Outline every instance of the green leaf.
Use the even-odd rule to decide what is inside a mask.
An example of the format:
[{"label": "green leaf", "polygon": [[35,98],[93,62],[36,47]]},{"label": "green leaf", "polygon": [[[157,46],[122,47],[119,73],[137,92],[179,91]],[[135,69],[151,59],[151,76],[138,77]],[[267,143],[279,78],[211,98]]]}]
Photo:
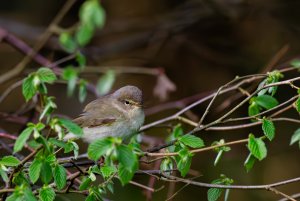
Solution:
[{"label": "green leaf", "polygon": [[121,144],[121,145],[117,147],[117,156],[118,160],[123,166],[129,170],[132,170],[134,167],[135,163],[137,163],[137,157],[134,152],[130,148],[125,145]]},{"label": "green leaf", "polygon": [[85,24],[89,24],[94,27],[99,27],[99,28],[103,27],[105,20],[105,12],[103,8],[100,5],[98,1],[90,0],[89,1],[85,1],[85,3],[83,3],[80,9],[79,15],[81,22]]},{"label": "green leaf", "polygon": [[106,154],[108,150],[110,150],[112,147],[112,141],[108,138],[104,138],[102,139],[96,140],[89,145],[88,150],[88,154],[89,158],[96,161],[97,160],[102,156]]},{"label": "green leaf", "polygon": [[275,127],[273,122],[265,118],[262,121],[262,129],[264,133],[264,134],[271,142],[274,139],[275,135]]},{"label": "green leaf", "polygon": [[85,201],[100,201],[98,200],[102,201],[103,200],[98,199],[96,195],[92,193],[90,194],[86,197]]},{"label": "green leaf", "polygon": [[56,79],[57,81],[57,78],[53,71],[49,68],[45,67],[43,67],[39,69],[36,73],[39,77],[42,82],[50,83],[50,84],[54,82]]},{"label": "green leaf", "polygon": [[296,68],[300,68],[300,60],[299,59],[295,59],[291,61],[290,64],[292,67]]},{"label": "green leaf", "polygon": [[119,178],[121,182],[121,183],[123,186],[131,181],[134,175],[134,172],[127,169],[129,168],[125,167],[120,163],[118,168],[118,172]]},{"label": "green leaf", "polygon": [[296,109],[299,114],[300,112],[300,98],[299,96],[295,103]]},{"label": "green leaf", "polygon": [[43,187],[39,192],[39,197],[41,201],[53,201],[55,197],[55,193],[53,189],[54,188],[48,187]]},{"label": "green leaf", "polygon": [[66,51],[70,53],[74,52],[76,50],[77,46],[73,38],[70,33],[66,32],[62,32],[59,37],[59,41],[62,48]]},{"label": "green leaf", "polygon": [[179,158],[181,159],[177,160],[177,167],[180,172],[182,177],[185,177],[189,170],[191,165],[192,159],[192,155],[193,157],[192,153],[191,153],[186,149],[188,148],[185,148],[183,149],[178,152],[179,156]]},{"label": "green leaf", "polygon": [[214,201],[218,200],[218,199],[221,195],[223,191],[223,189],[217,188],[210,188],[207,193],[207,197],[208,201]]},{"label": "green leaf", "polygon": [[160,170],[165,174],[170,175],[172,171],[174,168],[172,159],[170,157],[166,157],[168,158],[163,159],[160,165]]},{"label": "green leaf", "polygon": [[104,178],[108,178],[109,177],[118,170],[116,168],[114,165],[109,166],[105,165],[106,166],[102,166],[100,169],[101,172]]},{"label": "green leaf", "polygon": [[249,105],[248,112],[249,117],[250,116],[254,116],[260,113],[260,110],[258,104],[254,102],[253,102]]},{"label": "green leaf", "polygon": [[173,139],[178,138],[184,134],[181,124],[177,124],[174,128],[172,134],[172,136],[175,138]]},{"label": "green leaf", "polygon": [[187,146],[194,148],[200,148],[204,146],[204,143],[202,139],[193,135],[188,134],[186,135],[185,135],[179,138],[178,140]]},{"label": "green leaf", "polygon": [[34,83],[34,77],[33,75],[29,75],[28,77],[23,80],[22,87],[22,92],[24,97],[26,101],[26,102],[30,100],[35,94],[36,93],[36,89]]},{"label": "green leaf", "polygon": [[254,165],[256,160],[257,160],[250,152],[247,158],[244,163],[244,165],[246,169],[247,173],[248,172],[252,169]]},{"label": "green leaf", "polygon": [[73,134],[78,136],[82,136],[83,134],[82,128],[70,120],[61,118],[59,118],[59,121],[62,125],[64,127],[71,133],[73,133]]},{"label": "green leaf", "polygon": [[40,160],[36,159],[34,159],[29,168],[29,174],[30,180],[31,180],[33,184],[37,181],[40,175],[41,170],[42,166],[42,162]]},{"label": "green leaf", "polygon": [[62,77],[63,79],[68,81],[67,91],[67,95],[70,96],[72,95],[76,87],[77,78],[78,76],[78,72],[71,66],[68,67],[63,70]]},{"label": "green leaf", "polygon": [[33,127],[29,127],[24,130],[22,132],[18,137],[14,145],[14,153],[15,153],[21,150],[30,136],[34,129]]},{"label": "green leaf", "polygon": [[72,141],[71,142],[71,143],[73,147],[74,158],[77,159],[79,152],[79,147],[76,142]]},{"label": "green leaf", "polygon": [[22,201],[22,195],[20,195],[15,192],[11,194],[11,195],[6,198],[6,201]]},{"label": "green leaf", "polygon": [[256,96],[255,102],[260,106],[268,110],[272,108],[277,106],[278,105],[278,101],[273,97],[269,95],[262,95],[257,97]]},{"label": "green leaf", "polygon": [[50,163],[46,161],[45,160],[42,164],[41,171],[41,179],[43,182],[43,183],[47,184],[51,182],[53,175],[52,176],[52,171]]},{"label": "green leaf", "polygon": [[224,201],[228,201],[229,199],[228,200],[229,197],[230,189],[227,189],[225,190]]},{"label": "green leaf", "polygon": [[95,1],[99,4],[98,5],[95,9],[93,17],[93,21],[94,23],[98,28],[102,28],[104,26],[105,22],[106,14],[105,15],[105,10],[100,6],[98,1]]},{"label": "green leaf", "polygon": [[90,185],[92,181],[91,181],[90,177],[84,177],[84,179],[82,183],[80,185],[79,190],[83,191],[84,190],[88,189],[88,188]]},{"label": "green leaf", "polygon": [[300,147],[300,128],[298,129],[294,132],[294,133],[291,138],[290,145],[292,145],[297,142],[299,142],[299,149]]},{"label": "green leaf", "polygon": [[1,165],[0,167],[0,175],[2,178],[4,182],[8,182],[9,180],[9,179],[6,172],[1,168]]},{"label": "green leaf", "polygon": [[265,144],[262,139],[258,138],[254,138],[256,137],[252,134],[249,135],[248,144],[248,148],[253,156],[254,156],[259,160],[261,161],[263,159],[267,156],[267,150]]},{"label": "green leaf", "polygon": [[32,191],[30,188],[26,188],[24,191],[24,200],[29,201],[37,201],[37,200]]},{"label": "green leaf", "polygon": [[64,153],[68,153],[74,150],[74,147],[72,143],[71,142],[67,142],[64,147]]},{"label": "green leaf", "polygon": [[109,70],[101,77],[100,78],[97,83],[97,86],[96,86],[98,94],[100,95],[104,95],[108,93],[111,89],[115,81],[115,76],[116,78],[115,71],[113,70]]},{"label": "green leaf", "polygon": [[79,83],[79,90],[78,97],[79,95],[79,100],[81,103],[85,101],[87,94],[87,90],[86,85],[87,87],[87,82],[85,80],[81,79]]},{"label": "green leaf", "polygon": [[0,164],[7,166],[13,166],[11,167],[17,166],[21,163],[20,162],[16,157],[12,156],[5,156],[0,160]]},{"label": "green leaf", "polygon": [[86,63],[86,58],[81,52],[77,52],[76,57],[76,61],[80,67],[81,69],[81,70],[85,67]]},{"label": "green leaf", "polygon": [[78,28],[76,32],[75,37],[77,42],[80,46],[84,46],[89,43],[92,38],[94,33],[94,29],[92,25],[91,27],[91,24],[81,24]]},{"label": "green leaf", "polygon": [[19,185],[20,185],[24,184],[28,186],[30,185],[29,182],[30,182],[27,176],[24,172],[21,171],[16,173],[15,172],[14,177],[12,181],[14,184],[18,186]]},{"label": "green leaf", "polygon": [[54,180],[58,189],[60,190],[64,188],[66,184],[67,178],[67,176],[65,168],[61,165],[56,165],[53,170],[53,172]]},{"label": "green leaf", "polygon": [[217,155],[214,161],[214,166],[216,166],[220,160],[224,152],[223,150],[219,150]]},{"label": "green leaf", "polygon": [[66,145],[67,144],[63,141],[58,140],[54,138],[49,138],[49,140],[48,141],[53,144],[61,148],[64,148]]}]

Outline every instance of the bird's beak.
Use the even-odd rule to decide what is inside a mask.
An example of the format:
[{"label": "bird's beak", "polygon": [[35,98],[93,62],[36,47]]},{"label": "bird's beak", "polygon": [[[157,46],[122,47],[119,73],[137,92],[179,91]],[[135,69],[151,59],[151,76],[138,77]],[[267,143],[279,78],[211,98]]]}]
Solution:
[{"label": "bird's beak", "polygon": [[136,106],[136,107],[143,108],[143,105],[139,103],[135,102],[132,104]]}]

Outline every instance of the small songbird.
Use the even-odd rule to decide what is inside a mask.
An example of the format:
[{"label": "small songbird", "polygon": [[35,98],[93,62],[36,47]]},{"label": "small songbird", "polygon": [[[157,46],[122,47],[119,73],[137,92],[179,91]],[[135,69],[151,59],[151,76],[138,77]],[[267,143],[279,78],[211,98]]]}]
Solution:
[{"label": "small songbird", "polygon": [[[138,88],[134,86],[126,86],[117,90],[113,93],[102,97],[95,100],[89,103],[85,108],[82,114],[77,118],[73,120],[77,124],[82,127],[84,133],[82,138],[85,142],[90,143],[98,139],[109,136],[122,138],[125,141],[129,140],[133,135],[137,133],[144,122],[145,117],[142,105],[143,103],[142,91]],[[65,136],[65,140],[77,137],[74,134],[70,133]]]}]

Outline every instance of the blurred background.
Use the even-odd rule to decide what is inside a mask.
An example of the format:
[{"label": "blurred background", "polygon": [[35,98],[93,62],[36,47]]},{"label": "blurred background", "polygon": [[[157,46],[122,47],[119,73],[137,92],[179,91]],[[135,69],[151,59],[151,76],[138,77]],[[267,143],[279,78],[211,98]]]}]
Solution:
[{"label": "blurred background", "polygon": [[[113,89],[129,84],[138,86],[144,91],[147,116],[146,120],[148,123],[179,111],[175,108],[159,112],[155,106],[189,97],[186,102],[192,102],[216,89],[238,75],[244,75],[264,72],[274,66],[280,66],[290,59],[299,56],[300,50],[300,1],[290,0],[251,0],[141,0],[111,1],[103,0],[101,2],[106,12],[106,22],[103,29],[97,31],[92,41],[81,50],[87,58],[88,65],[103,67],[115,66],[124,68],[129,67],[145,67],[149,69],[163,69],[168,79],[164,83],[170,91],[164,90],[162,95],[153,95],[153,91],[158,81],[156,76],[133,74],[118,74]],[[235,146],[225,156],[217,167],[213,167],[213,161],[215,156],[213,152],[198,154],[193,158],[192,169],[198,171],[203,175],[196,180],[210,183],[222,173],[235,180],[235,184],[267,184],[299,176],[300,165],[299,148],[289,146],[290,137],[298,126],[294,124],[276,123],[277,131],[274,143],[268,145],[268,159],[255,164],[252,171],[247,174],[242,164],[249,153],[244,145]],[[65,2],[60,0],[12,0],[0,2],[0,27],[10,32],[32,46],[54,17]],[[56,97],[59,113],[74,117],[79,114],[85,104],[96,97],[90,93],[84,104],[80,104],[76,97],[67,98],[64,85],[57,84],[50,87],[50,94]],[[12,68],[25,56],[3,41],[0,45],[0,73],[2,74]],[[264,191],[247,191],[233,190],[230,195],[230,200],[276,200],[280,198],[273,193]],[[110,200],[146,200],[144,192],[136,187],[128,185],[123,188],[116,182],[118,186],[114,195],[108,195]],[[223,138],[229,140],[246,138],[250,132],[260,132],[258,128],[226,132],[206,132],[203,138],[207,143]],[[53,62],[67,55],[60,47],[57,36],[52,36],[40,53]],[[9,95],[0,105],[0,112],[10,113],[15,111],[24,103],[20,87]],[[188,185],[172,200],[206,200],[206,189]],[[68,27],[78,21],[78,9],[83,1],[78,1],[61,23],[61,27]],[[157,182],[154,187],[166,186],[163,190],[153,194],[153,200],[167,200],[169,188],[167,183]],[[22,128],[1,118],[0,127],[10,133],[18,133]],[[279,188],[287,194],[299,193],[299,182]],[[168,133],[164,128],[147,131],[149,135],[165,138]],[[194,119],[199,118],[205,108],[205,104],[193,110]],[[22,77],[22,76],[0,85],[0,93]],[[149,179],[144,176],[136,176],[135,180],[147,184]],[[100,75],[95,74],[86,76],[91,82],[96,82]],[[24,72],[28,72],[40,65],[32,62]],[[289,90],[277,94],[279,100],[289,95]],[[247,110],[246,106],[238,115],[246,115]],[[217,118],[214,114],[208,116],[207,121]],[[71,200],[83,200],[77,194]],[[69,196],[56,198],[58,200],[68,200]],[[183,184],[176,184],[175,190],[181,188]],[[294,111],[286,115],[298,116]],[[287,76],[297,76],[296,73]]]}]

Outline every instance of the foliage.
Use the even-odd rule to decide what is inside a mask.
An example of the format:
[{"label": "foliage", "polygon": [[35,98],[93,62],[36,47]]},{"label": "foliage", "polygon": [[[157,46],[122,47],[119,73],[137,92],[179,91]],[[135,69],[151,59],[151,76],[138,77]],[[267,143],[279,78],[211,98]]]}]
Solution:
[{"label": "foliage", "polygon": [[[218,200],[218,199],[221,195],[224,190],[225,189],[217,188],[210,188],[207,193],[207,197],[208,201],[214,201]],[[233,182],[233,180],[229,178],[222,174],[219,179],[214,180],[210,183],[214,184],[227,185],[231,185]],[[224,200],[226,200],[228,199],[229,189],[226,189],[226,191],[225,195]]]}]

